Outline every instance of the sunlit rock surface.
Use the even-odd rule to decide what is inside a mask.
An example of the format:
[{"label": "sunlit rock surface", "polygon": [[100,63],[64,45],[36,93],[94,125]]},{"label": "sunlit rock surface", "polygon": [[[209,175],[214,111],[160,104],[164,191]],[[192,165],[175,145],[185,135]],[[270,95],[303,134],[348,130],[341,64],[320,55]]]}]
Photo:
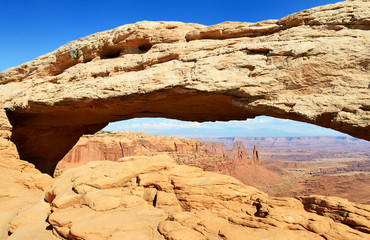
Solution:
[{"label": "sunlit rock surface", "polygon": [[173,22],[141,22],[94,34],[71,42],[50,53],[29,62],[0,73],[0,104],[4,105],[14,129],[12,139],[17,146],[21,158],[29,161],[42,171],[51,174],[56,164],[72,147],[82,134],[91,134],[104,127],[108,122],[139,117],[162,117],[198,121],[235,120],[264,115],[307,122],[337,130],[359,138],[370,140],[370,85],[369,62],[370,34],[369,1],[346,1],[298,12],[278,20],[269,20],[256,23],[227,22],[211,26]]},{"label": "sunlit rock surface", "polygon": [[[28,235],[47,234],[64,239],[167,239],[269,239],[365,239],[369,237],[370,213],[369,205],[354,204],[340,198],[315,196],[297,198],[274,198],[252,187],[248,187],[232,177],[204,171],[198,168],[178,164],[165,154],[151,157],[140,156],[123,158],[117,162],[105,161],[94,161],[82,166],[68,170],[55,180],[52,186],[46,190],[44,195],[35,195],[32,207],[10,221],[9,230],[11,234],[9,239],[26,239],[18,236],[26,229]],[[27,239],[52,239],[54,238],[41,237]],[[30,221],[36,227],[29,228]],[[6,230],[7,224],[1,226]]]},{"label": "sunlit rock surface", "polygon": [[58,164],[54,176],[58,175],[66,169],[82,165],[91,161],[102,160],[116,161],[122,157],[131,156],[151,156],[165,153],[171,156],[179,164],[183,164],[198,167],[204,170],[226,174],[236,178],[245,184],[251,186],[256,186],[276,184],[282,182],[282,178],[265,168],[257,158],[256,153],[252,155],[248,152],[242,142],[238,143],[229,151],[225,150],[223,143],[202,142],[201,140],[157,135],[151,135],[144,133],[122,132],[105,132],[92,135],[83,136]]},{"label": "sunlit rock surface", "polygon": [[111,121],[148,116],[158,116],[197,121],[243,119],[259,115],[267,115],[304,121],[331,128],[369,140],[369,31],[369,1],[346,1],[293,14],[277,21],[271,20],[258,23],[225,23],[209,27],[196,24],[143,22],[124,26],[75,41],[33,61],[0,73],[0,106],[8,112],[0,111],[0,239],[95,239],[307,239],[369,239],[370,206],[350,203],[342,199],[316,196],[297,198],[273,198],[228,176],[203,171],[198,168],[180,165],[167,156],[139,157],[123,158],[120,162],[94,161],[78,168],[68,170],[55,180],[41,173],[31,164],[18,159],[26,159],[44,172],[52,172],[56,164],[72,147],[83,133],[94,133]]}]

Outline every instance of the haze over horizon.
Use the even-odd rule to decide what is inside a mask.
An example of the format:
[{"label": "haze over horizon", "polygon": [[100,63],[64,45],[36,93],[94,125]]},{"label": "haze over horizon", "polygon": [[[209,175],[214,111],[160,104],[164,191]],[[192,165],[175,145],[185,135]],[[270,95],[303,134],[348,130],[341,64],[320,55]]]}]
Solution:
[{"label": "haze over horizon", "polygon": [[350,136],[346,134],[329,129],[310,124],[295,121],[264,116],[260,116],[253,119],[248,119],[244,121],[231,121],[223,122],[219,121],[213,122],[202,122],[204,123],[177,120],[162,118],[138,118],[110,123],[107,127],[104,128],[105,131],[120,131],[143,132],[153,135],[160,135],[186,137],[270,137],[293,137],[316,136]]}]

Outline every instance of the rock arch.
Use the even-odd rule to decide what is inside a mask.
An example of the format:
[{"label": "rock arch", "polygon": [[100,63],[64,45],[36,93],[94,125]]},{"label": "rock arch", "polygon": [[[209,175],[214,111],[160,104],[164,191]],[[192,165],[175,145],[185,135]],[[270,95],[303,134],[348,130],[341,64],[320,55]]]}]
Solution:
[{"label": "rock arch", "polygon": [[8,69],[0,74],[0,105],[4,108],[13,127],[12,140],[16,145],[21,158],[33,163],[43,172],[52,173],[56,164],[75,143],[82,134],[96,132],[110,122],[137,117],[163,117],[193,121],[238,120],[264,115],[306,122],[333,129],[370,141],[370,76],[369,72],[370,24],[368,13],[370,3],[365,1],[347,1],[299,12],[278,20],[270,20],[254,23],[227,22],[212,26],[174,22],[141,22],[122,26],[112,30],[95,34],[69,43],[50,53],[17,67]]}]

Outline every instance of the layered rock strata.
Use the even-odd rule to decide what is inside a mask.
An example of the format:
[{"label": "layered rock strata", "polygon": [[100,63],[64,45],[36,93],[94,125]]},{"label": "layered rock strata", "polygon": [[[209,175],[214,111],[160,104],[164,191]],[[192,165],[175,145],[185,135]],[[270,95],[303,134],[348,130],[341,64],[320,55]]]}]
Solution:
[{"label": "layered rock strata", "polygon": [[176,137],[172,137],[157,135],[151,135],[144,133],[122,132],[109,132],[83,136],[58,164],[53,176],[57,176],[66,169],[82,165],[94,160],[105,160],[116,161],[120,158],[128,156],[151,156],[166,153],[176,160],[177,164],[184,164],[197,167],[207,171],[211,171],[225,174],[235,177],[247,185],[254,186],[268,185],[280,183],[283,180],[278,176],[261,165],[261,162],[256,160],[256,153],[252,156],[248,156],[249,153],[242,142],[236,143],[233,149],[226,151],[224,147],[223,143],[218,143],[202,142],[196,139],[191,139]]},{"label": "layered rock strata", "polygon": [[49,224],[45,222],[50,210],[50,206],[43,199],[45,194],[44,190],[51,186],[53,179],[48,175],[42,174],[31,164],[25,161],[20,160],[15,145],[10,141],[12,128],[7,119],[4,111],[0,111],[0,240],[7,239],[56,239],[52,233],[46,229]]},{"label": "layered rock strata", "polygon": [[[158,155],[150,157],[127,157],[116,162],[106,161],[93,161],[77,168],[70,169],[63,173],[45,193],[45,200],[49,203],[52,210],[42,216],[47,218],[42,220],[42,224],[51,224],[44,230],[60,239],[121,239],[154,239],[193,240],[208,239],[212,240],[269,239],[326,239],[330,240],[351,239],[367,239],[370,222],[370,209],[368,205],[354,204],[339,198],[314,196],[298,198],[278,198],[270,197],[254,188],[246,186],[232,177],[204,171],[198,168],[178,164],[166,155]],[[8,239],[26,239],[13,237],[18,233],[16,228]],[[28,229],[30,235],[35,234],[39,229]],[[33,224],[40,224],[41,216],[34,220]],[[18,218],[19,223],[26,220],[23,215]],[[53,238],[36,238],[40,239],[55,239]]]},{"label": "layered rock strata", "polygon": [[91,35],[69,43],[52,52],[29,62],[0,73],[0,105],[7,109],[7,114],[13,127],[12,141],[16,144],[21,158],[29,161],[44,172],[52,173],[57,163],[72,147],[82,134],[92,133],[102,128],[109,122],[139,117],[163,117],[193,121],[240,120],[265,115],[302,121],[337,130],[359,138],[370,140],[370,85],[369,64],[370,32],[369,1],[350,0],[294,13],[279,20],[269,20],[256,23],[227,22],[211,26],[173,22],[141,22],[122,26],[115,29]]}]

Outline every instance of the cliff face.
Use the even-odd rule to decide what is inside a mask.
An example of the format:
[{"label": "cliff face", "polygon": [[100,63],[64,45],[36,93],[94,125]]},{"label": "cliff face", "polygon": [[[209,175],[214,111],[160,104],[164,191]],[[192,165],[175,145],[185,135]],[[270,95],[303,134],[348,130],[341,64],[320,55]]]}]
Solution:
[{"label": "cliff face", "polygon": [[219,142],[204,142],[205,147],[211,152],[209,153],[216,156],[220,156],[223,157],[227,156],[225,148],[223,143]]},{"label": "cliff face", "polygon": [[[92,161],[85,165],[68,170],[55,180],[35,169],[33,165],[18,158],[34,163],[38,169],[51,173],[57,163],[74,145],[81,135],[96,132],[109,122],[136,117],[166,117],[197,121],[243,119],[260,115],[266,115],[303,121],[335,129],[369,140],[369,30],[369,1],[347,1],[299,12],[276,21],[270,20],[257,23],[225,23],[208,27],[202,25],[167,22],[141,22],[90,36],[70,43],[51,53],[0,74],[0,106],[7,111],[0,111],[0,239],[18,240],[31,239],[47,240],[60,239],[146,239],[202,239],[235,240],[245,236],[252,239],[296,239],[361,240],[369,238],[370,210],[368,205],[354,204],[340,198],[316,196],[293,198],[271,197],[228,176],[203,171],[198,168],[179,164],[167,156],[127,157],[117,161]],[[152,147],[142,142],[142,153]],[[120,153],[109,151],[109,156]],[[200,148],[191,144],[190,149]]]},{"label": "cliff face", "polygon": [[0,161],[7,159],[12,159],[16,160],[20,158],[19,157],[15,144],[11,141],[10,140],[12,132],[12,127],[8,120],[8,119],[5,112],[1,107],[0,109]]},{"label": "cliff face", "polygon": [[[20,160],[15,144],[10,141],[12,128],[6,116],[5,111],[0,110],[0,240],[7,239],[11,233],[17,229],[17,233],[13,239],[56,239],[51,232],[45,229],[49,225],[45,221],[51,206],[42,200],[45,194],[43,191],[52,185],[53,179],[48,175],[42,174],[30,163]],[[33,232],[30,232],[31,228]]]},{"label": "cliff face", "polygon": [[256,145],[254,145],[253,150],[253,154],[252,161],[254,164],[258,164],[261,165],[262,163],[262,161],[259,157],[259,155],[258,150]]},{"label": "cliff face", "polygon": [[93,134],[110,122],[138,117],[164,117],[183,120],[208,121],[242,120],[264,115],[306,122],[334,129],[359,138],[370,140],[369,58],[368,51],[370,44],[369,1],[346,1],[294,13],[279,20],[269,20],[256,23],[227,22],[211,26],[173,22],[142,22],[126,25],[104,32],[94,34],[69,43],[52,52],[27,63],[0,73],[0,105],[7,109],[7,113],[13,128],[12,141],[16,144],[21,158],[29,161],[42,171],[51,173],[57,163],[75,144],[83,134]]},{"label": "cliff face", "polygon": [[249,153],[242,142],[240,141],[236,141],[238,142],[234,142],[233,148],[228,152],[228,154],[233,160],[234,164],[239,165],[247,164],[251,162],[248,161],[248,155]]},{"label": "cliff face", "polygon": [[251,156],[242,142],[235,143],[234,148],[229,151],[225,150],[223,143],[216,143],[202,142],[198,140],[174,137],[170,137],[157,135],[149,135],[144,133],[118,132],[113,134],[99,134],[91,136],[83,136],[79,141],[63,159],[58,163],[56,174],[58,175],[64,169],[79,166],[91,161],[104,160],[116,161],[120,158],[128,156],[150,156],[162,153],[166,153],[173,157],[179,164],[184,164],[199,167],[204,170],[222,173],[235,177],[244,183],[250,185],[255,186],[280,183],[281,178],[263,167],[255,155]]},{"label": "cliff face", "polygon": [[122,157],[129,156],[152,155],[159,153],[189,153],[194,155],[199,154],[206,154],[215,149],[208,149],[200,140],[152,135],[150,135],[143,133],[121,132],[110,134],[102,134],[83,136],[71,150],[58,164],[58,168],[66,168],[81,165],[93,160],[106,160],[115,161]]}]

